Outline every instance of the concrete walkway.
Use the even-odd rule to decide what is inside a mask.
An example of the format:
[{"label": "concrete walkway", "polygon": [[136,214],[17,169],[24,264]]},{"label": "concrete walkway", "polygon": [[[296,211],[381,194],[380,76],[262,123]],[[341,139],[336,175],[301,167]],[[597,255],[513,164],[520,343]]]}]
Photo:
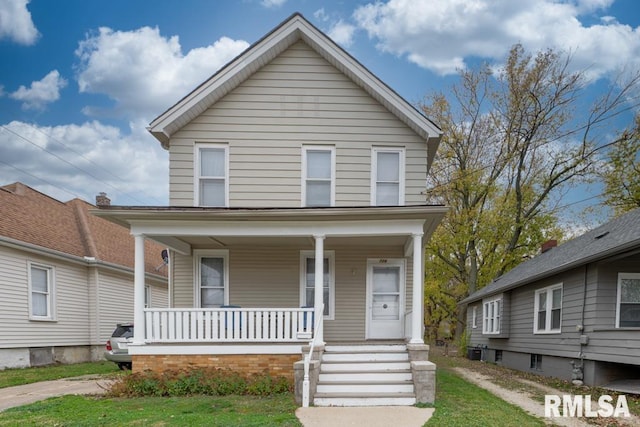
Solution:
[{"label": "concrete walkway", "polygon": [[386,427],[390,426],[405,427],[422,427],[429,419],[433,414],[435,408],[420,408],[408,406],[390,406],[388,407],[318,407],[298,408],[295,413],[298,418],[305,427],[361,426],[372,427]]},{"label": "concrete walkway", "polygon": [[0,412],[13,407],[22,406],[52,397],[72,394],[85,395],[89,394],[93,395],[105,393],[108,387],[109,381],[99,377],[89,375],[89,376],[69,378],[58,380],[40,382],[24,385],[4,388],[0,388]]}]

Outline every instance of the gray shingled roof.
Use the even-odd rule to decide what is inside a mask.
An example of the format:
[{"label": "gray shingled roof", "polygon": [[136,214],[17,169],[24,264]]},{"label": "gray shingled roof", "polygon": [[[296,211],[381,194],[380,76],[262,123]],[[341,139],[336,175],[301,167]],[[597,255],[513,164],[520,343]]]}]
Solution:
[{"label": "gray shingled roof", "polygon": [[579,266],[634,249],[640,248],[640,207],[561,245],[520,264],[505,274],[497,278],[488,285],[461,301],[462,304],[473,302],[494,294],[500,293]]}]

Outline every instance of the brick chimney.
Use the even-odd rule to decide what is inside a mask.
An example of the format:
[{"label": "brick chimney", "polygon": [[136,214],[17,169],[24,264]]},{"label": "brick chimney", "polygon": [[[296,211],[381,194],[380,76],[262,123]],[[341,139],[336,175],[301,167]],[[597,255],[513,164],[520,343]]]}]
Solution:
[{"label": "brick chimney", "polygon": [[544,242],[541,247],[541,253],[544,253],[552,249],[553,248],[557,247],[557,240],[549,240],[545,242]]},{"label": "brick chimney", "polygon": [[96,197],[96,206],[101,207],[105,207],[110,206],[110,200],[107,196],[105,192],[100,192]]}]

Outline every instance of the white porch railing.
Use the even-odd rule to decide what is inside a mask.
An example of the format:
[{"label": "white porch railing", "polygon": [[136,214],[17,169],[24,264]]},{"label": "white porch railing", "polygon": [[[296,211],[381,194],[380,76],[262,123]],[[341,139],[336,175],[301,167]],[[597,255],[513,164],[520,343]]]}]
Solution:
[{"label": "white porch railing", "polygon": [[242,308],[190,309],[148,308],[145,311],[145,342],[149,343],[200,342],[292,342],[303,341],[307,342],[313,337],[313,308]]}]

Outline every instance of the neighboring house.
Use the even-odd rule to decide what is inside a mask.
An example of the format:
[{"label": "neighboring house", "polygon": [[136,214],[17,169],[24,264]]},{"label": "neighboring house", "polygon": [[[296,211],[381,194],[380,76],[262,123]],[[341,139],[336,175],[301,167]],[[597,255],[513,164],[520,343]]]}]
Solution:
[{"label": "neighboring house", "polygon": [[461,302],[467,305],[467,329],[470,333],[470,345],[481,347],[484,360],[498,363],[511,368],[569,380],[578,379],[589,385],[601,386],[618,379],[640,379],[640,210],[639,208],[559,246],[545,245],[541,254],[519,265]]},{"label": "neighboring house", "polygon": [[[118,322],[133,321],[133,279],[134,241],[127,229],[91,215],[88,210],[95,207],[77,198],[63,203],[20,183],[0,187],[0,353],[0,369],[43,365],[56,362],[69,363],[102,359],[105,342],[109,338]],[[143,289],[146,298],[142,303],[154,307],[167,307],[167,289],[166,266],[162,265],[161,246],[148,241],[145,250],[148,260],[145,266]],[[107,202],[106,196],[100,195],[100,201]]]},{"label": "neighboring house", "polygon": [[[313,341],[317,350],[313,369],[316,380],[320,362],[326,371],[333,356],[334,369],[365,370],[390,368],[389,375],[374,373],[349,378],[319,376],[315,404],[412,404],[417,401],[433,401],[435,365],[426,361],[428,348],[423,341],[423,247],[445,213],[445,207],[425,205],[425,181],[441,136],[441,130],[299,14],[295,14],[154,120],[148,129],[169,152],[170,207],[105,207],[95,214],[129,227],[139,246],[149,239],[170,247],[170,309],[144,309],[142,302],[142,280],[136,281],[136,326],[133,353],[133,370],[161,370],[187,366],[219,366],[250,372],[268,371],[294,378],[300,390],[302,350]],[[387,360],[390,364],[336,366],[337,359]],[[136,272],[142,272],[143,252],[136,251]]]}]

